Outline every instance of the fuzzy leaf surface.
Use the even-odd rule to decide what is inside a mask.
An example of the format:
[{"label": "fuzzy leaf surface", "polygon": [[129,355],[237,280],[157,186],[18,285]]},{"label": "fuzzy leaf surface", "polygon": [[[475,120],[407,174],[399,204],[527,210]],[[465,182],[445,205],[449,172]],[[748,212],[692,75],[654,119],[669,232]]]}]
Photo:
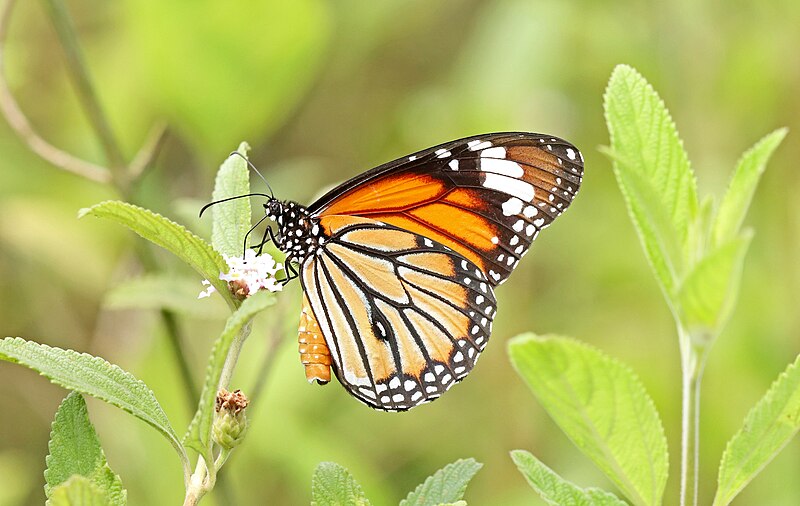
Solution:
[{"label": "fuzzy leaf surface", "polygon": [[453,503],[462,500],[469,482],[483,465],[470,458],[456,461],[444,467],[429,477],[405,498],[401,501],[400,506],[435,506],[445,503]]},{"label": "fuzzy leaf surface", "polygon": [[674,123],[663,102],[649,83],[631,67],[619,64],[612,74],[604,98],[605,114],[611,141],[610,153],[617,179],[649,261],[667,295],[671,294],[674,286],[674,272],[680,272],[685,259],[690,227],[696,216],[698,204],[695,178]]},{"label": "fuzzy leaf surface", "polygon": [[347,469],[333,462],[322,462],[317,467],[312,479],[312,506],[369,506],[370,502],[365,496],[361,487],[352,476]]},{"label": "fuzzy leaf surface", "polygon": [[745,232],[727,243],[723,244],[703,257],[694,267],[682,284],[676,296],[682,312],[682,320],[689,329],[700,328],[711,330],[715,336],[727,321],[737,297],[744,260],[752,236],[750,232]]},{"label": "fuzzy leaf surface", "polygon": [[50,441],[48,445],[50,452],[46,459],[47,468],[44,473],[46,482],[45,487],[46,496],[51,497],[54,488],[67,481],[72,475],[79,475],[87,478],[104,493],[111,505],[118,506],[126,504],[126,491],[123,489],[121,479],[112,471],[108,465],[98,437],[90,420],[84,399],[78,392],[71,392],[59,406],[52,425]]},{"label": "fuzzy leaf surface", "polygon": [[769,160],[788,132],[787,128],[782,128],[770,133],[759,141],[742,156],[738,162],[732,178],[718,210],[713,232],[713,238],[715,245],[733,239],[739,230],[749,208],[757,186]]},{"label": "fuzzy leaf surface", "polygon": [[513,450],[511,454],[512,459],[527,481],[543,500],[554,506],[568,505],[575,506],[625,506],[628,504],[612,494],[596,488],[583,489],[561,477],[530,453],[523,450]]},{"label": "fuzzy leaf surface", "polygon": [[[243,255],[243,242],[247,233],[251,226],[251,206],[248,198],[242,198],[218,204],[212,208],[212,245],[219,252],[230,257]],[[250,193],[249,170],[246,161],[237,155],[231,155],[223,163],[218,171],[211,200],[215,201]],[[250,148],[246,142],[242,142],[237,151],[246,157]]]},{"label": "fuzzy leaf surface", "polygon": [[209,244],[182,226],[152,211],[120,201],[106,201],[80,211],[79,218],[89,215],[109,219],[127,227],[145,239],[163,248],[172,253],[196,270],[203,278],[209,280],[216,289],[225,299],[231,307],[237,307],[238,303],[230,293],[226,282],[219,279],[220,272],[228,272],[227,264],[221,255]]},{"label": "fuzzy leaf surface", "polygon": [[734,498],[783,448],[797,433],[800,428],[800,355],[777,379],[771,386],[765,395],[750,411],[745,418],[743,426],[728,443],[721,460],[718,478],[718,488],[713,502],[714,506],[728,505]]},{"label": "fuzzy leaf surface", "polygon": [[571,339],[555,336],[540,337],[529,334],[516,337],[509,344],[509,353],[514,367],[531,389],[541,404],[561,429],[615,484],[632,503],[639,505],[656,505],[661,503],[668,472],[667,444],[662,424],[654,405],[637,376],[626,366],[595,349]]},{"label": "fuzzy leaf surface", "polygon": [[107,495],[89,479],[80,475],[75,475],[65,482],[53,489],[51,497],[46,502],[46,506],[107,506],[112,503]]},{"label": "fuzzy leaf surface", "polygon": [[8,337],[0,340],[0,359],[25,366],[38,372],[52,382],[65,388],[98,398],[124,410],[149,424],[166,437],[176,449],[183,460],[186,458],[184,450],[167,417],[150,388],[131,374],[99,357],[24,340],[25,339]]}]

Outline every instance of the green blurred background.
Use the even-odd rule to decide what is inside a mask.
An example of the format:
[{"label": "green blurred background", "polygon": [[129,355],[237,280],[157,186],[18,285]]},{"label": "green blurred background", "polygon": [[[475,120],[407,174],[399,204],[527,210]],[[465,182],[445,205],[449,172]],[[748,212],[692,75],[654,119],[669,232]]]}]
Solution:
[{"label": "green blurred background", "polygon": [[[527,448],[562,475],[583,486],[612,487],[555,427],[510,367],[504,343],[517,333],[530,330],[575,336],[626,362],[640,375],[665,421],[672,463],[666,503],[677,502],[680,410],[679,356],[672,320],[646,264],[607,160],[596,148],[608,142],[602,112],[602,92],[615,63],[628,63],[639,69],[659,90],[677,122],[704,192],[720,193],[739,154],[779,125],[792,130],[767,171],[748,220],[755,230],[736,314],[711,354],[705,377],[702,414],[701,504],[711,500],[720,453],[749,408],[800,350],[800,202],[797,198],[800,121],[800,3],[793,0],[762,2],[673,0],[656,3],[630,0],[553,2],[518,0],[474,1],[238,0],[234,1],[70,0],[68,4],[103,104],[127,157],[133,157],[154,120],[166,119],[171,132],[134,200],[209,236],[209,222],[196,220],[196,210],[209,198],[216,168],[243,139],[253,146],[252,156],[279,196],[307,203],[324,188],[380,163],[450,139],[489,131],[520,130],[551,133],[573,141],[585,155],[586,175],[580,196],[558,224],[544,233],[510,281],[498,290],[499,310],[491,343],[472,375],[437,402],[403,414],[377,413],[352,400],[339,385],[308,386],[295,350],[300,293],[296,284],[280,296],[280,305],[264,315],[249,341],[233,386],[250,390],[265,357],[269,332],[283,335],[262,395],[250,411],[252,423],[248,438],[224,469],[229,497],[214,491],[207,504],[303,504],[309,502],[311,473],[318,462],[332,459],[350,469],[375,504],[394,504],[436,468],[470,455],[485,465],[466,493],[469,504],[539,504],[508,456],[509,449]],[[0,333],[98,354],[143,378],[155,391],[179,433],[192,415],[157,311],[111,308],[106,293],[143,272],[134,253],[143,241],[112,224],[75,217],[78,209],[118,195],[108,187],[65,173],[39,159],[0,121]],[[6,66],[11,88],[37,130],[52,143],[88,160],[105,163],[102,150],[79,105],[65,69],[63,53],[42,2],[20,2],[11,21]],[[40,504],[50,421],[65,392],[21,367],[0,363],[0,504]],[[112,468],[122,476],[132,504],[179,504],[183,491],[179,462],[170,446],[152,428],[114,408],[89,399],[90,410]],[[736,504],[796,504],[800,496],[800,441],[794,441],[741,496]],[[190,286],[179,323],[187,341],[191,366],[199,377],[211,343],[225,322],[219,301],[192,302]],[[155,252],[161,271],[200,286],[200,279],[166,254]]]}]

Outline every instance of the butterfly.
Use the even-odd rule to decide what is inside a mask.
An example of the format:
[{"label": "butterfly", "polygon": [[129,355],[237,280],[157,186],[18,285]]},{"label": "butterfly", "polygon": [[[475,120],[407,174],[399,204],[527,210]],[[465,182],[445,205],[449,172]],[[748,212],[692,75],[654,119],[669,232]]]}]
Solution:
[{"label": "butterfly", "polygon": [[488,341],[497,309],[494,288],[506,280],[538,234],[569,206],[581,185],[584,158],[572,144],[549,135],[511,132],[485,134],[448,142],[378,166],[335,187],[308,207],[270,197],[264,205],[265,217],[277,224],[264,235],[286,254],[287,281],[298,277],[304,294],[299,328],[299,351],[308,381],[324,384],[331,380],[331,370],[350,395],[374,409],[400,412],[434,400],[470,373]]}]

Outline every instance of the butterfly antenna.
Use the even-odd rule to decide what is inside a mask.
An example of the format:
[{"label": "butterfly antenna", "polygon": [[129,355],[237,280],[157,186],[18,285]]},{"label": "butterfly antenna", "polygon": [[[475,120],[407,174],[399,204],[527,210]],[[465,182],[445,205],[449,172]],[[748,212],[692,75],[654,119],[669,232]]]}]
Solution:
[{"label": "butterfly antenna", "polygon": [[233,200],[241,198],[244,198],[256,196],[262,196],[268,198],[275,198],[271,195],[269,195],[262,193],[248,193],[250,194],[245,194],[227,198],[211,202],[203,206],[200,211],[199,216],[202,217],[203,213],[210,207],[214,205]]},{"label": "butterfly antenna", "polygon": [[243,159],[248,165],[264,182],[267,186],[271,195],[274,199],[274,194],[272,188],[264,177],[260,172],[250,161],[245,155],[237,151],[233,151],[229,156],[237,155]]}]

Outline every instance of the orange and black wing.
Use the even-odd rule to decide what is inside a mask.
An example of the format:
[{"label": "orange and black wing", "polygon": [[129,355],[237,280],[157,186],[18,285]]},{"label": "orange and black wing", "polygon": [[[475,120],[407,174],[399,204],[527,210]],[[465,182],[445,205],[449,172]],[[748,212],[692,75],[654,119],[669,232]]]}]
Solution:
[{"label": "orange and black wing", "polygon": [[364,217],[390,224],[431,239],[453,249],[480,268],[493,286],[504,282],[537,235],[568,207],[579,189],[583,173],[583,159],[577,148],[565,141],[548,135],[528,133],[495,133],[466,138],[437,146],[377,167],[337,187],[310,206],[309,211],[317,217],[340,215]]},{"label": "orange and black wing", "polygon": [[479,267],[454,250],[424,236],[367,218],[348,216],[321,217],[320,224],[329,239],[301,265],[301,280],[314,320],[314,329],[318,327],[328,347],[334,372],[341,383],[352,395],[373,408],[390,411],[403,411],[436,398],[471,371],[488,340],[496,307],[492,287]]}]

